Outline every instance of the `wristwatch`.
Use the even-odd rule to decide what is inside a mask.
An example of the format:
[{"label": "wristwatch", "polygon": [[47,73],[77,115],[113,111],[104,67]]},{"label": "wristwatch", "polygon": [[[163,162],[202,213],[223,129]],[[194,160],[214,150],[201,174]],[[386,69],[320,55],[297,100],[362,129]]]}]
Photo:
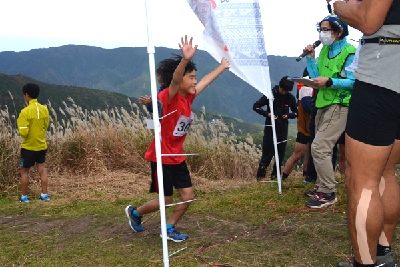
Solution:
[{"label": "wristwatch", "polygon": [[333,84],[333,82],[331,78],[329,78],[325,85],[325,87],[331,87]]}]

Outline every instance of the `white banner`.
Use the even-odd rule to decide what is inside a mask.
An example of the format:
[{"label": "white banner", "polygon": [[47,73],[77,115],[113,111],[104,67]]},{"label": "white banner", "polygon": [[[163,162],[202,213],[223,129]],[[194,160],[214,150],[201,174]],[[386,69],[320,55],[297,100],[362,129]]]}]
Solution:
[{"label": "white banner", "polygon": [[192,9],[205,27],[201,44],[209,54],[210,53],[219,63],[223,56],[230,61],[230,70],[239,77],[271,99],[272,95],[268,63],[262,24],[260,8],[260,4],[258,0],[187,0]]}]

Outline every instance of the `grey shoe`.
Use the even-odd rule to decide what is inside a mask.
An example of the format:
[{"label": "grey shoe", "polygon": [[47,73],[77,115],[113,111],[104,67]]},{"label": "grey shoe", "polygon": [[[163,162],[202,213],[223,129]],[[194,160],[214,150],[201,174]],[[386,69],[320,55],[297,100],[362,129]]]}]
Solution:
[{"label": "grey shoe", "polygon": [[[395,260],[392,252],[390,252],[385,255],[386,256],[378,256],[376,257],[377,265],[375,266],[380,267],[399,267],[396,260]],[[337,267],[353,267],[354,265],[354,256],[352,256],[349,260],[340,262],[338,263]],[[397,255],[397,253],[394,254]]]},{"label": "grey shoe", "polygon": [[377,266],[392,267],[399,267],[399,266],[396,260],[395,260],[392,252],[390,252],[385,255],[385,256],[376,256]]}]

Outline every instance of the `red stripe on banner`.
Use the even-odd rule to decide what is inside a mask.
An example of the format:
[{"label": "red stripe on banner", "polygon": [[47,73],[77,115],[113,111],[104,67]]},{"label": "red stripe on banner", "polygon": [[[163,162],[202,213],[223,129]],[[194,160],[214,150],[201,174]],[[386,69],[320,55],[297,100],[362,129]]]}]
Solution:
[{"label": "red stripe on banner", "polygon": [[211,2],[213,9],[216,9],[217,7],[217,5],[215,1],[213,0],[208,0]]}]

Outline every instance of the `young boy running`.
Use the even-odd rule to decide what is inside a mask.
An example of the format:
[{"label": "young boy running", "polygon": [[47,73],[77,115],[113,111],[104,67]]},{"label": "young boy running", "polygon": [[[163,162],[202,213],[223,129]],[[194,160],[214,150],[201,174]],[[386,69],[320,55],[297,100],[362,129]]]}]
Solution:
[{"label": "young boy running", "polygon": [[[192,47],[192,37],[188,43],[187,35],[184,40],[182,37],[179,46],[182,52],[182,57],[178,57],[161,61],[171,69],[175,69],[169,87],[160,92],[157,97],[163,103],[163,116],[175,111],[161,120],[161,148],[162,154],[183,154],[182,146],[184,141],[189,127],[193,119],[193,114],[191,110],[191,106],[194,99],[200,93],[215,79],[226,69],[230,67],[229,61],[223,58],[220,65],[213,71],[207,75],[197,84],[196,67],[194,63],[190,61],[196,52],[197,46]],[[168,156],[162,158],[163,177],[165,201],[166,205],[171,204],[173,199],[173,186],[177,189],[181,197],[179,202],[183,202],[191,200],[195,197],[188,169],[185,160],[185,156]],[[125,210],[126,214],[129,219],[129,223],[133,231],[140,232],[144,229],[141,220],[143,215],[149,213],[159,210],[159,199],[150,201],[138,208],[128,205]],[[178,221],[183,215],[191,203],[177,204],[171,216],[167,221],[167,239],[176,242],[180,242],[185,240],[187,236],[176,231],[175,226]],[[153,181],[157,181],[156,157],[155,148],[155,141],[154,138],[144,157],[151,162]]]},{"label": "young boy running", "polygon": [[38,103],[37,98],[39,96],[40,90],[39,86],[33,83],[29,83],[23,86],[22,91],[24,96],[24,100],[30,105],[23,109],[20,114],[17,121],[19,132],[23,140],[21,147],[21,187],[22,193],[20,202],[29,202],[27,195],[29,180],[29,169],[36,164],[41,180],[42,193],[40,199],[48,201],[50,199],[47,193],[47,186],[48,180],[45,168],[45,160],[47,148],[45,133],[49,124],[49,113],[46,107]]}]

